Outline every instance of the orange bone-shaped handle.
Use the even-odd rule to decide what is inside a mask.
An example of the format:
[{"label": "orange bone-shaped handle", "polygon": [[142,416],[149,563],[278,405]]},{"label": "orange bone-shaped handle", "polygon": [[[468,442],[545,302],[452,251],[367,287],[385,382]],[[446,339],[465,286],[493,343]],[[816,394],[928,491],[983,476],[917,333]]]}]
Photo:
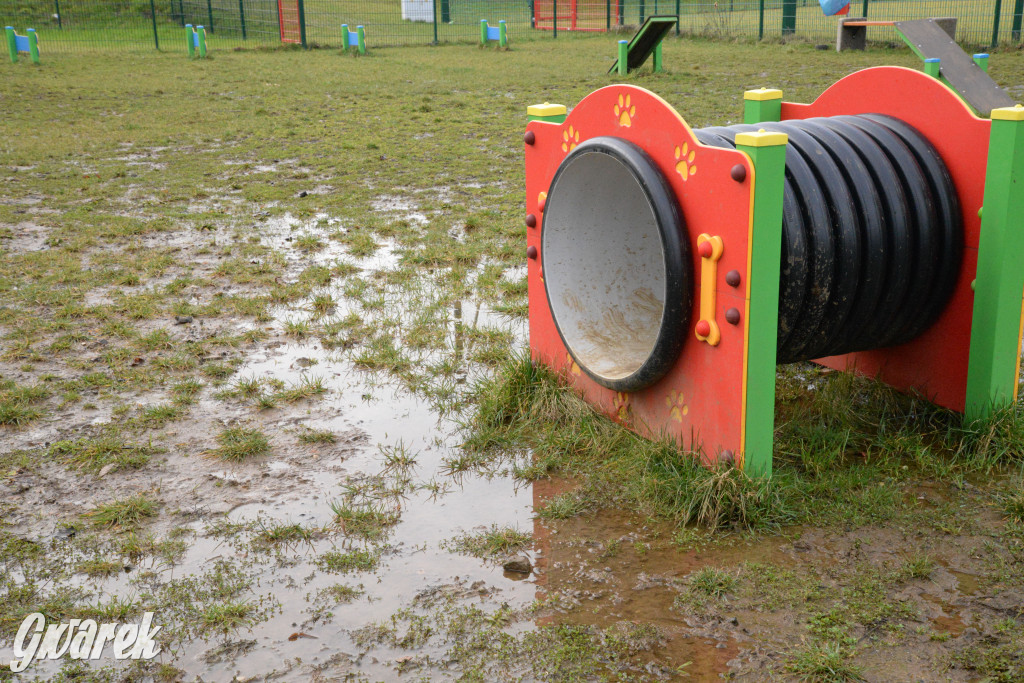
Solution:
[{"label": "orange bone-shaped handle", "polygon": [[700,318],[695,327],[695,334],[698,339],[707,343],[712,346],[716,346],[720,342],[721,336],[719,327],[715,320],[716,298],[717,264],[722,255],[724,247],[721,237],[702,233],[698,236],[697,245],[701,260]]}]

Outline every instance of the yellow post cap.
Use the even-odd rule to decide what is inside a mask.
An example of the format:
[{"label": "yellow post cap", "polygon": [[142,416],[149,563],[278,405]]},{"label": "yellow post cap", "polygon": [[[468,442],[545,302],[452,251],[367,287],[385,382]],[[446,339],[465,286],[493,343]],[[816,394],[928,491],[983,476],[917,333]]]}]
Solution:
[{"label": "yellow post cap", "polygon": [[762,147],[784,145],[788,143],[788,135],[780,132],[768,132],[761,128],[758,132],[752,132],[740,133],[736,135],[735,140],[736,145],[742,145],[752,147]]},{"label": "yellow post cap", "polygon": [[527,107],[527,116],[542,117],[560,116],[567,114],[567,109],[565,105],[547,103],[531,105]]},{"label": "yellow post cap", "polygon": [[991,110],[990,116],[992,120],[1024,121],[1024,106],[1018,104],[1013,107],[998,108]]},{"label": "yellow post cap", "polygon": [[781,99],[783,95],[782,91],[778,89],[769,89],[763,87],[759,89],[744,91],[744,100],[761,101]]}]

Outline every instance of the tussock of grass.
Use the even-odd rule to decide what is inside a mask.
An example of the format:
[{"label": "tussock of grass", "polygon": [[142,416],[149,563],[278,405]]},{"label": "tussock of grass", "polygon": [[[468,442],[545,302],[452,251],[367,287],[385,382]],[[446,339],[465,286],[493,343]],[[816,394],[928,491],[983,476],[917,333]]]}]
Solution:
[{"label": "tussock of grass", "polygon": [[132,497],[100,505],[84,515],[98,526],[122,529],[135,527],[146,519],[156,516],[158,504],[143,493]]},{"label": "tussock of grass", "polygon": [[209,452],[213,456],[225,460],[237,462],[266,453],[271,449],[267,438],[260,430],[241,427],[233,427],[225,430],[217,437],[219,446]]},{"label": "tussock of grass", "polygon": [[156,452],[156,448],[126,442],[114,436],[105,436],[94,439],[88,438],[76,440],[66,440],[58,441],[50,446],[49,454],[58,458],[80,469],[94,473],[98,473],[108,467],[107,472],[113,472],[131,469],[137,469],[148,463],[152,453]]},{"label": "tussock of grass", "polygon": [[483,559],[493,559],[517,552],[530,546],[533,541],[532,534],[520,531],[510,527],[501,527],[493,524],[488,530],[475,533],[465,533],[445,542],[445,547]]},{"label": "tussock of grass", "polygon": [[812,681],[816,683],[844,683],[848,681],[862,681],[862,668],[853,664],[849,660],[851,654],[840,645],[815,643],[794,653],[787,666],[788,670],[796,674],[804,681]]},{"label": "tussock of grass", "polygon": [[0,382],[0,425],[15,426],[20,426],[36,420],[43,416],[44,410],[38,405],[47,399],[51,393],[44,386],[16,387],[13,382]]},{"label": "tussock of grass", "polygon": [[322,571],[345,574],[356,571],[365,572],[374,571],[379,563],[380,557],[380,551],[375,549],[360,549],[345,552],[339,551],[330,551],[323,553],[317,557],[316,564]]}]

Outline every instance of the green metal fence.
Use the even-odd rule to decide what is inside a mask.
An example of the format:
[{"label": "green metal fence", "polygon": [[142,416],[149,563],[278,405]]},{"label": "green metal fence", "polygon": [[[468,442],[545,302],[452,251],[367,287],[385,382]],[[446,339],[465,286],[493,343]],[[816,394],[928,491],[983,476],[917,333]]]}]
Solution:
[{"label": "green metal fence", "polygon": [[[551,39],[575,31],[629,30],[653,14],[679,15],[679,34],[725,38],[777,39],[793,38],[828,44],[834,42],[837,18],[823,16],[816,0],[719,0],[715,2],[677,0],[0,0],[0,25],[11,25],[20,31],[30,27],[37,29],[43,54],[142,49],[185,50],[185,25],[205,25],[211,49],[295,44],[310,47],[341,47],[341,25],[364,25],[369,49],[386,46],[478,41],[481,18],[494,25],[505,19],[512,41]],[[949,16],[958,17],[957,40],[967,47],[1020,43],[1024,0],[852,0],[851,14],[878,20]],[[869,29],[870,40],[899,42],[892,29],[882,27]]]}]

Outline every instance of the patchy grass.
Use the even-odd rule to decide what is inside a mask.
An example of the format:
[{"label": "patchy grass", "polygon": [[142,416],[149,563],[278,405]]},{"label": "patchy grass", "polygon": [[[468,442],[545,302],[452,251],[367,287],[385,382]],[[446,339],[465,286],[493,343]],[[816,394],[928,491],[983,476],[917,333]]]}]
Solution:
[{"label": "patchy grass", "polygon": [[96,525],[121,530],[135,528],[145,520],[156,516],[158,511],[158,503],[145,494],[139,494],[128,498],[114,501],[100,505],[85,514],[85,517]]},{"label": "patchy grass", "polygon": [[533,537],[531,533],[526,533],[511,527],[500,527],[493,524],[488,530],[474,533],[467,532],[445,542],[445,546],[456,551],[484,559],[498,559],[509,554],[517,552],[531,546],[533,542]]},{"label": "patchy grass", "polygon": [[141,468],[149,462],[152,454],[157,451],[154,447],[128,443],[116,436],[105,436],[94,439],[64,440],[55,442],[49,449],[50,455],[78,468],[97,474],[102,471],[111,472]]},{"label": "patchy grass", "polygon": [[374,571],[378,566],[381,554],[379,550],[367,549],[346,551],[330,551],[320,554],[316,559],[317,566],[323,571],[331,573],[347,574],[353,572],[367,572]]},{"label": "patchy grass", "polygon": [[270,452],[270,444],[265,434],[259,430],[242,427],[233,427],[225,430],[217,437],[218,446],[209,452],[211,456],[224,460],[235,462],[239,462]]}]

